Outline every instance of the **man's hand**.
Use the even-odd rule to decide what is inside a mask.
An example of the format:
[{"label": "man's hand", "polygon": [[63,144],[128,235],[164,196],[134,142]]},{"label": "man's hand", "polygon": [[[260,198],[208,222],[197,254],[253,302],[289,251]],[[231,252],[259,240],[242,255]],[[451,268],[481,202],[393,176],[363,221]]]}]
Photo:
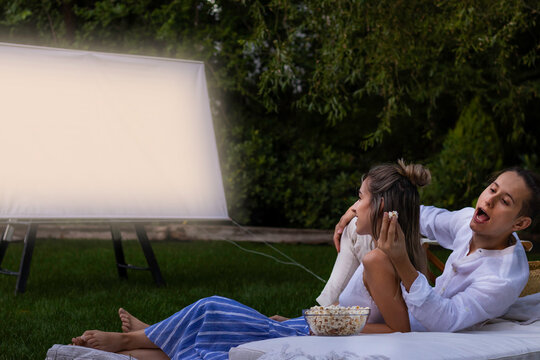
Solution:
[{"label": "man's hand", "polygon": [[357,203],[356,201],[345,213],[341,218],[337,225],[335,227],[334,236],[333,234],[333,239],[337,252],[341,251],[340,250],[340,239],[343,232],[345,228],[349,223],[356,215],[356,211]]},{"label": "man's hand", "polygon": [[290,319],[279,315],[275,315],[270,317],[269,318],[276,321],[281,322],[282,322]]}]

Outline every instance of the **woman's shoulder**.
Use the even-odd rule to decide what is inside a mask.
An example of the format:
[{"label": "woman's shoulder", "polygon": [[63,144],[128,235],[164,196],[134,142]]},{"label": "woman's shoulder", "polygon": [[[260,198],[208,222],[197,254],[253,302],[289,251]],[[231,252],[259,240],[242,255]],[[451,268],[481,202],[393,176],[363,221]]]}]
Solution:
[{"label": "woman's shoulder", "polygon": [[395,272],[394,268],[390,259],[381,249],[375,248],[366,254],[362,260],[365,269],[372,269],[385,270]]}]

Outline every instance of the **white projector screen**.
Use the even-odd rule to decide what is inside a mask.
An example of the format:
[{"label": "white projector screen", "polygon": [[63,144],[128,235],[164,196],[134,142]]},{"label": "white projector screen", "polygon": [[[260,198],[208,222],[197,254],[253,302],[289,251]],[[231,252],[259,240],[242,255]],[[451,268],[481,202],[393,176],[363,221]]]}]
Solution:
[{"label": "white projector screen", "polygon": [[203,63],[190,61],[14,45],[0,43],[0,121],[2,125],[0,144],[0,222],[16,219],[50,220],[57,219],[140,219],[158,220],[185,219],[228,219],[227,211],[210,109]]}]

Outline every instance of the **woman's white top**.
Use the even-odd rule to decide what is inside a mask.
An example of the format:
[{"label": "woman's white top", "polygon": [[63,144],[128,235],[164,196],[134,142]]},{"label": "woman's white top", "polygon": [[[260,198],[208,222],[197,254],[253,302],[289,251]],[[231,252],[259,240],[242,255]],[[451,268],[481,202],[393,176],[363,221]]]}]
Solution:
[{"label": "woman's white top", "polygon": [[443,274],[437,278],[435,287],[431,287],[424,275],[420,273],[408,292],[402,287],[402,293],[411,317],[411,331],[457,331],[487,320],[503,315],[516,300],[527,282],[529,274],[527,257],[516,233],[513,233],[517,243],[502,250],[491,250],[479,249],[467,256],[473,233],[469,225],[475,210],[468,208],[453,212],[435,207],[422,206],[420,218],[421,233],[431,239],[436,239],[441,246],[453,250],[446,263]]},{"label": "woman's white top", "polygon": [[344,306],[353,306],[370,307],[370,314],[368,318],[368,323],[384,323],[384,320],[377,306],[365,286],[363,279],[364,266],[361,262],[345,288],[339,297],[339,305]]}]

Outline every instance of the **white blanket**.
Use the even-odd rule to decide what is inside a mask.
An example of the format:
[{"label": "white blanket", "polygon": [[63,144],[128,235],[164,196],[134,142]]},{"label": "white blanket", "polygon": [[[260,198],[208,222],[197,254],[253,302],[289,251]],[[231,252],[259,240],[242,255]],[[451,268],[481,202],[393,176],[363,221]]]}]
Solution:
[{"label": "white blanket", "polygon": [[530,324],[536,321],[540,320],[540,293],[534,294],[519,298],[509,310],[502,318],[508,320],[522,322],[522,324]]}]

